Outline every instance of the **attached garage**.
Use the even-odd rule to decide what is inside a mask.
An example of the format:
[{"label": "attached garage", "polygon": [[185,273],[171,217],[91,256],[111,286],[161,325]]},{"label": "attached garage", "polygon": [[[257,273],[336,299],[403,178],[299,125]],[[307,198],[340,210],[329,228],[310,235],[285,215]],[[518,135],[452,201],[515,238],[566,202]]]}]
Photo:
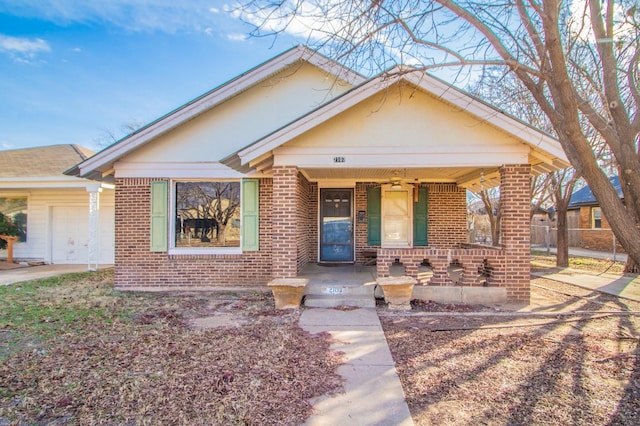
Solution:
[{"label": "attached garage", "polygon": [[[114,263],[114,187],[107,184],[65,175],[64,172],[89,156],[91,152],[73,145],[53,146],[4,151],[0,151],[0,211],[20,226],[20,239],[14,246],[14,259],[19,260],[63,264],[86,264],[90,267]],[[93,210],[95,227],[91,227],[91,214]],[[0,250],[0,258],[6,258],[6,251]]]},{"label": "attached garage", "polygon": [[[50,262],[56,264],[82,264],[88,262],[89,254],[89,215],[87,207],[69,206],[51,206],[50,224],[51,234]],[[100,208],[99,226],[98,264],[114,264],[114,237],[113,233],[114,213],[114,208],[110,206]]]}]

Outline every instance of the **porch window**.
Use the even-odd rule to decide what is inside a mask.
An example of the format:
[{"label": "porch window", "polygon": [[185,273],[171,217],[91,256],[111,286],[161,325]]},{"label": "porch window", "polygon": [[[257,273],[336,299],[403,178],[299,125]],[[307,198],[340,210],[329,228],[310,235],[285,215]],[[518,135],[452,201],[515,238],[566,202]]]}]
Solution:
[{"label": "porch window", "polygon": [[399,247],[416,246],[428,246],[428,192],[426,187],[406,187],[401,190],[390,190],[390,186],[376,186],[367,188],[367,245],[372,246]]},{"label": "porch window", "polygon": [[241,184],[237,181],[191,181],[191,182],[175,182],[175,212],[174,247],[179,248],[185,247],[198,248],[225,247],[240,247],[241,234],[240,229],[240,216]]},{"label": "porch window", "polygon": [[593,207],[592,210],[592,228],[595,229],[601,229],[602,227],[602,215],[601,208],[599,207]]},{"label": "porch window", "polygon": [[382,236],[382,247],[410,247],[412,244],[412,209],[410,208],[412,199],[410,191],[406,189],[399,190],[383,189],[382,206],[383,213],[382,224],[383,231]]},{"label": "porch window", "polygon": [[27,220],[28,202],[27,197],[0,197],[0,212],[8,218],[18,228],[18,242],[27,242]]}]

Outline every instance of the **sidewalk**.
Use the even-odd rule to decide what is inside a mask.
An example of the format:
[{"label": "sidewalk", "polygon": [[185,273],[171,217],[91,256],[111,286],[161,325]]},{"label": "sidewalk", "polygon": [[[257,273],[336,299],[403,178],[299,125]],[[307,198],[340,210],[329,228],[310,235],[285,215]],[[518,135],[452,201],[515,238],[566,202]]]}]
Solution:
[{"label": "sidewalk", "polygon": [[[48,265],[23,267],[14,269],[0,270],[0,285],[8,285],[20,282],[45,278],[70,273],[83,272],[87,272],[88,268],[86,264],[78,265],[71,265],[54,264]],[[100,265],[99,268],[102,269],[109,266],[107,265]]]},{"label": "sidewalk", "polygon": [[338,368],[338,372],[344,379],[344,393],[331,396],[323,396],[314,401],[314,413],[305,424],[311,426],[340,425],[413,425],[413,421],[405,400],[405,396],[385,337],[375,309],[367,308],[348,310],[324,309],[304,309],[300,321],[300,327],[311,333],[328,332],[335,341],[330,349],[343,352],[345,357],[345,363]]},{"label": "sidewalk", "polygon": [[[627,261],[627,253],[615,253],[607,251],[599,251],[587,249],[576,247],[569,247],[569,255],[574,256],[592,258],[606,260],[615,260],[623,263]],[[532,250],[533,249],[540,252],[545,252],[547,247],[543,246],[532,246]],[[551,254],[556,254],[558,248],[554,247],[550,247],[549,250]]]},{"label": "sidewalk", "polygon": [[625,275],[609,274],[595,274],[568,268],[549,268],[544,270],[532,271],[532,275],[536,277],[545,278],[578,286],[583,288],[590,289],[609,294],[640,302],[640,276],[629,274]]}]

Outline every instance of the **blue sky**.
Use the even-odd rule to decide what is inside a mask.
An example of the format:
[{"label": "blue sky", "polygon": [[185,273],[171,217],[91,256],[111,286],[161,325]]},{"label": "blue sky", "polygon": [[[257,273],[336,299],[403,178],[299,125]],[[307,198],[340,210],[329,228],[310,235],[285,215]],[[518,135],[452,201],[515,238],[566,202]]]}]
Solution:
[{"label": "blue sky", "polygon": [[109,141],[108,133],[119,137],[125,134],[124,126],[131,124],[145,124],[298,43],[291,37],[261,39],[246,37],[250,28],[234,17],[226,3],[219,0],[98,0],[0,0],[0,150],[66,143],[78,144],[96,150]]}]

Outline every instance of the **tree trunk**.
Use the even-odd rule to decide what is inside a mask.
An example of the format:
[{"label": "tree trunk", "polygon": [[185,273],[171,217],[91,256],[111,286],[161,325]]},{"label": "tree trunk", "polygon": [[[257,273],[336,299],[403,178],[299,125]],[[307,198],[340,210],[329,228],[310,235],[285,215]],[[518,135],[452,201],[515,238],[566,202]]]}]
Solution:
[{"label": "tree trunk", "polygon": [[565,268],[569,266],[569,241],[567,217],[567,208],[559,208],[556,213],[557,215],[557,244],[556,267],[565,267]]},{"label": "tree trunk", "polygon": [[499,246],[500,234],[500,215],[499,200],[495,202],[498,204],[496,210],[498,214],[494,215],[494,206],[490,195],[487,190],[482,190],[480,193],[480,197],[483,202],[490,224],[492,240],[492,246]]},{"label": "tree trunk", "polygon": [[218,222],[216,240],[218,244],[223,245],[225,242],[225,231],[224,233],[226,226],[222,222]]},{"label": "tree trunk", "polygon": [[627,273],[632,273],[636,274],[640,273],[640,265],[634,261],[634,259],[630,256],[628,256],[627,261],[625,265],[624,272]]},{"label": "tree trunk", "polygon": [[492,242],[494,246],[498,246],[500,244],[500,240],[501,226],[500,227],[501,219],[501,214],[499,208],[498,211],[497,215],[493,216],[492,217]]}]

